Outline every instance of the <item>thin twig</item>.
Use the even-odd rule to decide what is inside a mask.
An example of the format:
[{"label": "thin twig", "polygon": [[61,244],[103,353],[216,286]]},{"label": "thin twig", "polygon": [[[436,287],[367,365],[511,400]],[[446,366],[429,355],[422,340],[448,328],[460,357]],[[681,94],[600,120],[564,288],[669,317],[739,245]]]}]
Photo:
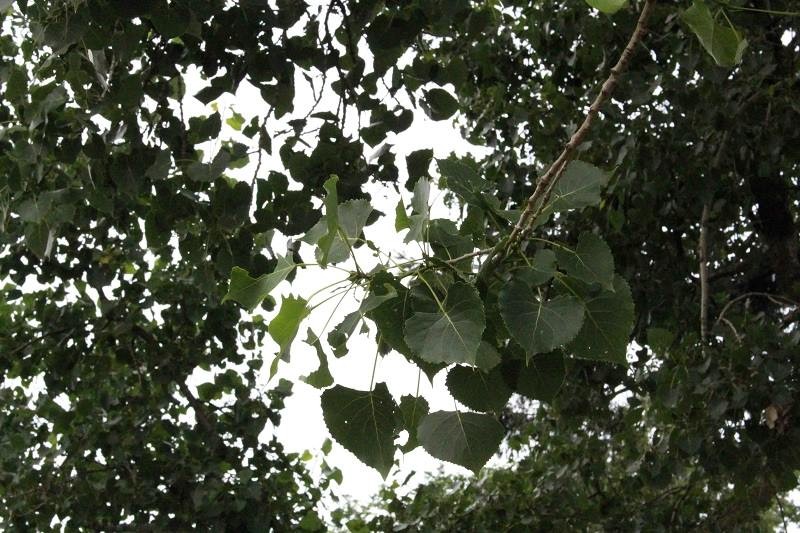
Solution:
[{"label": "thin twig", "polygon": [[621,76],[628,66],[636,48],[646,33],[646,25],[657,0],[646,0],[634,30],[625,48],[603,84],[599,93],[591,105],[582,124],[572,136],[559,156],[538,180],[534,192],[527,200],[521,216],[508,238],[501,241],[490,254],[481,270],[480,277],[485,279],[496,266],[507,257],[513,248],[531,231],[533,223],[541,213],[555,184],[559,180],[568,164],[574,157],[578,147],[583,143],[601,107],[609,99]]},{"label": "thin twig", "polygon": [[762,292],[746,292],[734,298],[725,305],[716,320],[714,326],[716,326],[725,319],[725,315],[732,306],[743,299],[754,297],[762,297],[766,298],[773,303],[779,306],[787,306],[800,307],[800,304],[787,297],[781,295]]},{"label": "thin twig", "polygon": [[701,348],[704,356],[708,337],[708,314],[709,298],[708,275],[708,257],[707,226],[709,214],[709,207],[707,202],[703,207],[700,225],[700,232],[698,248],[699,257],[700,297],[700,318]]}]

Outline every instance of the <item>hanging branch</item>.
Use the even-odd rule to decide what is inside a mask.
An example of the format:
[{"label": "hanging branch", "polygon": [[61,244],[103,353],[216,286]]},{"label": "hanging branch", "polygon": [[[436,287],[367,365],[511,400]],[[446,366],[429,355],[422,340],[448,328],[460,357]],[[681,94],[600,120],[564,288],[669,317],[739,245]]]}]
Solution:
[{"label": "hanging branch", "polygon": [[500,262],[505,259],[526,235],[532,230],[533,224],[540,214],[548,199],[553,188],[562,175],[568,164],[575,156],[577,149],[584,141],[602,105],[608,101],[620,78],[630,63],[634,50],[646,33],[646,24],[657,0],[646,0],[635,28],[625,48],[603,84],[599,93],[591,105],[583,122],[570,139],[559,156],[550,166],[545,173],[538,178],[536,187],[533,193],[527,200],[520,218],[507,239],[501,240],[489,255],[478,276],[485,279]]}]

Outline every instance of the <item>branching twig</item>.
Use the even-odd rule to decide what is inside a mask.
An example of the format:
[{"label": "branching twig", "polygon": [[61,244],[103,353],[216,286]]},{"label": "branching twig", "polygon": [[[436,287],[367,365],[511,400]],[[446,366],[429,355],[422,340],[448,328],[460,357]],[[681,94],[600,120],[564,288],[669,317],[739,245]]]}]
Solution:
[{"label": "branching twig", "polygon": [[657,0],[646,0],[634,30],[625,48],[603,84],[599,93],[591,105],[583,122],[570,139],[559,156],[538,180],[534,192],[527,200],[521,216],[508,238],[501,241],[490,254],[481,270],[480,277],[485,279],[501,260],[506,258],[531,229],[533,224],[542,211],[555,184],[560,178],[569,162],[574,158],[576,150],[584,141],[602,105],[609,99],[621,76],[627,68],[635,49],[646,33],[646,24]]},{"label": "branching twig", "polygon": [[792,306],[797,308],[800,307],[800,303],[781,295],[762,292],[747,292],[734,298],[726,304],[723,308],[714,324],[715,328],[720,322],[725,321],[725,315],[732,306],[743,299],[754,297],[761,297],[766,298],[773,303],[779,306]]}]

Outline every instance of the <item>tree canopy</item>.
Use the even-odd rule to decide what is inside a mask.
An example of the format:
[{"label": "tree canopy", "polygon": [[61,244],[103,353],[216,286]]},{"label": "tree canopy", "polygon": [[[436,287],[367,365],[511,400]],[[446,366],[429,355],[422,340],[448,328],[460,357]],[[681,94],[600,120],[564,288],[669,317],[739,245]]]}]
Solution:
[{"label": "tree canopy", "polygon": [[[797,19],[794,2],[609,0],[521,2],[510,0],[299,1],[293,0],[0,1],[0,207],[0,370],[2,374],[0,500],[3,524],[16,529],[118,530],[130,528],[268,530],[323,528],[315,509],[321,495],[341,473],[325,464],[319,483],[273,437],[291,383],[270,381],[305,331],[321,366],[302,381],[320,390],[325,423],[335,441],[386,478],[401,454],[417,448],[474,472],[481,481],[435,480],[408,497],[392,490],[378,503],[373,520],[338,511],[333,519],[351,530],[412,525],[421,529],[684,528],[767,526],[794,511],[783,495],[797,485],[800,437],[792,413],[800,378],[797,371],[800,270],[797,223],[800,153]],[[456,119],[466,139],[490,151],[484,159],[434,156],[433,146],[399,156],[395,140],[412,125],[417,109],[435,121]],[[434,412],[420,395],[394,396],[386,383],[375,383],[375,363],[389,352],[400,353],[427,378],[446,372],[446,387],[460,407]],[[365,333],[377,344],[371,384],[365,391],[345,387],[328,368],[329,357],[347,357],[350,337]],[[341,270],[341,282],[310,292],[294,282],[298,270]],[[334,311],[320,331],[306,326],[323,302],[358,299],[351,313]],[[388,216],[405,247],[390,250],[372,229]],[[394,213],[375,210],[370,193],[378,188],[396,195]],[[482,468],[501,448],[512,455],[515,467],[493,471]],[[442,191],[452,217],[435,219],[431,190]]]}]

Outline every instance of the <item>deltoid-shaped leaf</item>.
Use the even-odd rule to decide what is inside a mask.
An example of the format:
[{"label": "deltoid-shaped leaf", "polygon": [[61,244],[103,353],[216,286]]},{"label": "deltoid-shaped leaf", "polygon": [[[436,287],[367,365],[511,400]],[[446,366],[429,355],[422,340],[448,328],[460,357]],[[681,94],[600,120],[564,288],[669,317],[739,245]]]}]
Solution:
[{"label": "deltoid-shaped leaf", "polygon": [[487,373],[475,368],[459,365],[450,369],[447,375],[446,384],[452,396],[468,408],[483,412],[492,411],[498,412],[507,404],[512,392],[506,383],[499,368]]},{"label": "deltoid-shaped leaf", "polygon": [[228,291],[222,301],[225,302],[231,299],[251,311],[263,301],[279,283],[285,280],[296,266],[290,256],[283,257],[279,255],[275,269],[271,273],[262,275],[256,278],[250,276],[247,270],[237,267],[232,268]]},{"label": "deltoid-shaped leaf", "polygon": [[459,107],[458,102],[450,93],[443,89],[438,88],[434,88],[424,92],[424,99],[422,103],[423,110],[431,119],[436,121],[448,119],[457,111]]},{"label": "deltoid-shaped leaf", "polygon": [[301,377],[302,381],[318,389],[322,389],[333,384],[333,378],[329,371],[327,355],[324,352],[321,342],[315,333],[309,328],[307,332],[307,338],[305,342],[315,348],[319,362],[319,368],[306,376]]},{"label": "deltoid-shaped leaf", "polygon": [[[333,350],[336,357],[341,357],[347,354],[347,350],[346,343],[353,333],[359,322],[369,313],[391,299],[398,298],[398,294],[396,290],[390,283],[386,283],[381,287],[378,281],[357,310],[348,314],[341,322],[332,329],[328,336],[328,341]],[[379,280],[383,279],[390,280],[393,278],[387,276],[383,277],[379,275],[374,279]]]},{"label": "deltoid-shaped leaf", "polygon": [[552,210],[557,212],[597,205],[600,201],[602,188],[608,183],[609,174],[595,166],[578,160],[570,162],[554,189],[550,199]]},{"label": "deltoid-shaped leaf", "polygon": [[530,262],[530,266],[521,269],[515,272],[515,276],[523,280],[532,287],[544,284],[552,278],[556,271],[556,255],[552,250],[546,249],[539,249]]},{"label": "deltoid-shaped leaf", "polygon": [[333,175],[324,183],[323,187],[327,193],[324,201],[325,211],[325,222],[326,232],[317,242],[320,252],[319,262],[324,266],[327,262],[331,247],[335,239],[338,235],[339,224],[338,217],[338,195],[337,190],[338,176]]},{"label": "deltoid-shaped leaf", "polygon": [[457,464],[477,473],[498,449],[504,434],[503,426],[492,416],[486,414],[437,411],[424,417],[418,429],[417,437],[426,451],[435,458]]},{"label": "deltoid-shaped leaf", "polygon": [[683,12],[681,17],[698,38],[702,46],[718,65],[726,67],[732,67],[741,62],[742,55],[747,45],[747,41],[731,26],[727,26],[717,23],[709,7],[701,0],[695,0],[690,8]]},{"label": "deltoid-shaped leaf", "polygon": [[405,322],[405,341],[412,351],[426,361],[433,363],[465,363],[474,364],[482,333],[485,328],[485,317],[482,303],[475,288],[463,282],[456,282],[449,287],[445,299],[441,301],[430,295],[426,298],[413,299],[413,314]]},{"label": "deltoid-shaped leaf", "polygon": [[414,449],[420,445],[417,438],[417,432],[421,419],[429,414],[429,404],[422,396],[403,395],[399,406],[403,421],[403,426],[409,433],[408,441],[401,448],[402,453],[406,453]]},{"label": "deltoid-shaped leaf", "polygon": [[529,285],[515,277],[501,291],[499,297],[500,313],[512,337],[526,352],[528,359],[537,354],[551,351],[573,339],[581,328],[584,310],[579,300],[571,296],[558,296],[550,300],[537,296]]},{"label": "deltoid-shaped leaf", "polygon": [[626,6],[629,0],[586,0],[588,4],[592,7],[597,9],[602,12],[608,14],[614,14],[622,8]]},{"label": "deltoid-shaped leaf", "polygon": [[579,294],[586,309],[586,317],[580,331],[568,348],[576,357],[626,364],[627,347],[634,320],[634,306],[629,286],[621,276],[614,276],[614,291],[604,291],[594,294],[590,287],[573,282],[573,290]]},{"label": "deltoid-shaped leaf", "polygon": [[273,339],[280,346],[279,357],[285,361],[289,362],[289,351],[292,343],[297,334],[301,322],[310,312],[307,306],[307,301],[301,297],[288,296],[282,300],[281,307],[277,315],[273,318],[268,327],[268,331]]},{"label": "deltoid-shaped leaf", "polygon": [[441,175],[444,179],[443,185],[463,198],[466,202],[482,208],[481,193],[485,190],[489,188],[489,183],[480,177],[478,173],[469,165],[452,157],[447,159],[441,159],[437,160],[438,169]]},{"label": "deltoid-shaped leaf", "polygon": [[394,440],[399,427],[400,413],[397,405],[384,383],[378,383],[372,391],[362,391],[351,389],[338,385],[322,392],[321,402],[324,420],[332,437],[346,449],[353,453],[363,463],[375,469],[385,478],[392,467],[395,450]]},{"label": "deltoid-shaped leaf", "polygon": [[559,264],[569,276],[576,278],[587,283],[597,283],[607,290],[613,290],[614,272],[614,263],[613,256],[609,247],[604,240],[592,233],[586,232],[580,235],[577,246],[574,252],[563,248],[558,248],[556,254]]},{"label": "deltoid-shaped leaf", "polygon": [[536,355],[520,368],[515,391],[532,399],[548,402],[553,400],[562,386],[566,376],[566,371],[564,359],[562,353],[558,351]]}]

